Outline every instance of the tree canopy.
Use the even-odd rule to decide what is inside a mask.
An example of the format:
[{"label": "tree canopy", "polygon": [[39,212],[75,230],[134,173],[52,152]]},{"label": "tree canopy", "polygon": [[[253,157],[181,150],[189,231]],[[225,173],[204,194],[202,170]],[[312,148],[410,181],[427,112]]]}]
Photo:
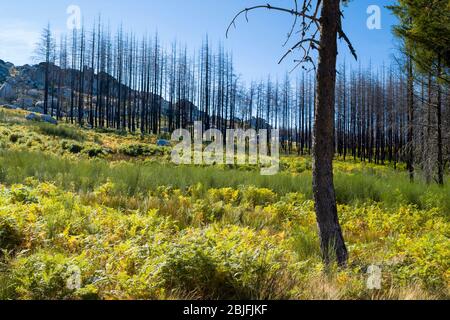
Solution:
[{"label": "tree canopy", "polygon": [[394,27],[394,33],[405,41],[405,46],[409,48],[414,60],[419,68],[423,71],[430,72],[438,59],[441,67],[446,68],[450,67],[450,1],[446,0],[399,0],[397,5],[389,7],[400,20],[400,24]]}]

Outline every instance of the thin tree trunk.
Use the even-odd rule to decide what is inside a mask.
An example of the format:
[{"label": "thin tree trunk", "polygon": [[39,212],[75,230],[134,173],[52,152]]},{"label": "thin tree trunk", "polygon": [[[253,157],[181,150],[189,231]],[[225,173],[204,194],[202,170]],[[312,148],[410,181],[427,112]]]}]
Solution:
[{"label": "thin tree trunk", "polygon": [[441,87],[439,83],[439,77],[441,77],[441,57],[439,54],[438,59],[438,67],[437,88],[437,136],[438,168],[438,184],[442,186],[444,185],[444,166],[443,156],[442,121],[442,91]]},{"label": "thin tree trunk", "polygon": [[414,182],[415,175],[414,160],[414,115],[415,117],[414,110],[414,87],[413,80],[414,82],[413,68],[413,64],[412,59],[410,53],[408,53],[408,81],[407,79],[408,92],[408,138],[407,136],[408,142],[408,169],[411,182]]}]

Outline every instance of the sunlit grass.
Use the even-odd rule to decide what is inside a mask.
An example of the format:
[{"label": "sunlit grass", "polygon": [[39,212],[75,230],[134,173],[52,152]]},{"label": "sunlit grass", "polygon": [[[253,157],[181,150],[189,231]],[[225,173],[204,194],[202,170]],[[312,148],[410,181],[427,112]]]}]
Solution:
[{"label": "sunlit grass", "polygon": [[[349,268],[343,270],[335,269],[323,270],[312,192],[312,161],[310,157],[287,156],[281,159],[281,172],[274,176],[262,176],[257,166],[177,166],[171,163],[165,150],[156,149],[154,136],[144,136],[101,130],[87,130],[68,124],[53,126],[25,121],[23,113],[0,109],[0,271],[0,299],[241,299],[425,299],[448,298],[450,190],[449,186],[428,185],[419,179],[411,185],[406,171],[359,161],[337,159],[334,164],[336,193],[341,224],[350,254]],[[375,291],[366,289],[367,267],[373,264],[383,267],[383,289]],[[82,287],[77,290],[67,290],[66,282],[70,269],[75,266],[82,272]]]},{"label": "sunlit grass", "polygon": [[[261,176],[258,171],[242,171],[234,169],[222,169],[214,167],[178,166],[168,163],[160,163],[156,161],[138,162],[123,162],[111,163],[105,160],[97,159],[93,160],[83,159],[75,160],[67,158],[61,158],[40,152],[16,151],[0,151],[0,181],[7,184],[19,183],[28,177],[34,177],[41,181],[52,181],[66,190],[85,191],[90,191],[109,180],[116,184],[116,193],[123,193],[129,196],[144,194],[161,186],[170,186],[184,190],[195,184],[201,183],[205,189],[229,187],[236,188],[245,185],[268,188],[279,194],[285,194],[291,192],[298,192],[303,194],[308,198],[312,198],[311,183],[312,179],[310,170],[296,175],[283,172],[274,176]],[[399,203],[404,203],[416,205],[420,208],[427,208],[438,206],[450,213],[450,186],[440,187],[419,182],[411,185],[405,173],[391,172],[381,176],[362,171],[355,173],[337,172],[335,176],[336,194],[338,203],[344,204],[370,201],[383,203],[388,206],[394,206]]]}]

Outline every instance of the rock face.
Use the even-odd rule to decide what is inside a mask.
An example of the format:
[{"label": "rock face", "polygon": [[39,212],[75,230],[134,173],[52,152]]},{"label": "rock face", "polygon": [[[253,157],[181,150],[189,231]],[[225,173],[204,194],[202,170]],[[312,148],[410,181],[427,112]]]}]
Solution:
[{"label": "rock face", "polygon": [[17,95],[16,92],[15,88],[9,82],[5,82],[0,88],[0,98],[7,100],[11,100],[16,98]]},{"label": "rock face", "polygon": [[0,84],[1,84],[9,77],[11,73],[11,69],[13,68],[13,65],[10,63],[5,62],[2,60],[0,60]]},{"label": "rock face", "polygon": [[[59,78],[62,71],[60,67],[53,64],[42,63],[35,65],[14,66],[13,64],[0,60],[0,103],[7,104],[12,104],[32,112],[38,113],[42,113],[44,104],[42,100],[44,99],[45,74],[47,67],[54,80]],[[56,107],[59,100],[63,105],[67,106],[72,96],[72,79],[79,79],[81,75],[80,70],[65,69],[62,79],[62,83],[58,83],[61,87],[52,99],[52,95],[48,97],[48,110],[52,107]],[[93,95],[93,103],[96,104],[97,84],[98,73],[93,75],[92,69],[86,68],[83,73],[85,86],[84,92],[90,92],[90,79],[94,77]],[[169,102],[156,94],[152,94],[152,100],[160,101],[163,115],[169,115]],[[102,81],[110,83],[111,87],[117,88],[118,82],[113,76],[105,73],[101,73]],[[200,117],[202,112],[194,105],[187,100],[182,102],[184,108],[192,108],[194,116]],[[122,83],[123,90],[127,91],[128,87]],[[78,107],[76,104],[73,111],[77,113]]]}]

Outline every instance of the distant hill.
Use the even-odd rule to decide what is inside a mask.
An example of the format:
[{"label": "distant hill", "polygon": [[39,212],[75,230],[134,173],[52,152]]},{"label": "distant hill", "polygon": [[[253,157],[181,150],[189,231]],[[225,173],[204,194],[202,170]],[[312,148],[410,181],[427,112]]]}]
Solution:
[{"label": "distant hill", "polygon": [[[15,66],[11,63],[0,60],[0,103],[7,104],[13,107],[19,108],[27,110],[40,111],[35,108],[40,108],[44,99],[45,77],[45,70],[46,64],[42,63],[34,65]],[[79,79],[81,73],[79,70],[69,69],[62,69],[54,64],[50,64],[50,73],[54,79],[64,79],[61,85],[63,98],[69,99],[71,94],[71,83],[72,79]],[[97,81],[98,77],[102,77],[103,83],[108,82],[114,88],[118,89],[118,83],[116,79],[108,74],[102,73],[100,74],[94,74],[94,79],[93,94],[97,95]],[[85,78],[84,85],[84,92],[90,92],[90,80],[92,77],[92,69],[86,68],[83,73]],[[167,113],[169,103],[164,98],[155,95],[157,99],[162,99],[162,107],[163,113]],[[122,84],[121,90],[128,90],[128,86]]]},{"label": "distant hill", "polygon": [[[42,63],[34,65],[15,66],[11,63],[0,60],[0,104],[7,105],[11,108],[16,109],[22,109],[38,113],[43,113],[43,106],[45,82],[45,74],[46,64]],[[64,79],[57,85],[61,85],[61,91],[60,96],[67,101],[70,99],[72,79],[78,79],[81,75],[80,70],[68,69],[62,69],[54,64],[50,64],[50,73],[54,79]],[[119,88],[117,79],[106,73],[94,74],[91,68],[85,68],[83,75],[85,79],[84,84],[84,92],[91,92],[90,88],[92,76],[94,77],[93,94],[97,94],[97,80],[100,76],[103,83],[109,83],[116,92]],[[186,100],[182,100],[174,103],[174,110],[185,110],[181,117],[186,117],[191,111],[194,118],[201,119],[204,113],[193,102]],[[157,102],[161,98],[161,110],[163,116],[169,116],[169,111],[170,103],[161,96],[154,94],[154,98]],[[253,117],[248,124],[252,127],[269,128],[270,127],[264,119],[257,119]],[[121,90],[124,92],[130,90],[127,85],[121,83]],[[57,101],[57,97],[50,97],[50,101]],[[235,121],[241,121],[237,117]],[[173,117],[178,117],[174,113]]]}]

